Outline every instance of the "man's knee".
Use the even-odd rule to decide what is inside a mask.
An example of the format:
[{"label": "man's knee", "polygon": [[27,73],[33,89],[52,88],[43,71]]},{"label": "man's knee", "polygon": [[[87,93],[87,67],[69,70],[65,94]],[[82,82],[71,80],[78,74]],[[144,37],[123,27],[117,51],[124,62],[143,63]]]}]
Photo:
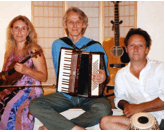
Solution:
[{"label": "man's knee", "polygon": [[94,104],[93,107],[95,107],[97,109],[97,113],[102,117],[108,115],[112,115],[112,111],[110,103],[107,101],[108,102],[104,101],[106,102],[102,102]]},{"label": "man's knee", "polygon": [[29,107],[29,111],[32,115],[36,115],[34,114],[39,112],[38,111],[37,102],[38,102],[36,98],[34,99],[31,101],[30,102]]},{"label": "man's knee", "polygon": [[32,113],[34,108],[35,108],[35,105],[34,100],[31,100],[29,105],[29,109],[30,113]]},{"label": "man's knee", "polygon": [[100,128],[104,130],[108,129],[107,128],[107,125],[110,123],[108,123],[110,120],[110,116],[105,116],[101,118],[100,123]]}]

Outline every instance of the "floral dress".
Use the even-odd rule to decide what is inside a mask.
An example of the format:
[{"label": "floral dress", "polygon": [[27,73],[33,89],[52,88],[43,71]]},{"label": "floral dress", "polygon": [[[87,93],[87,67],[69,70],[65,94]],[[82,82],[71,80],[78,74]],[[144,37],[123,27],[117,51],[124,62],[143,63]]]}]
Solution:
[{"label": "floral dress", "polygon": [[[34,126],[34,118],[29,111],[28,106],[31,100],[42,95],[43,93],[43,91],[41,87],[21,87],[17,88],[13,88],[1,89],[0,92],[0,129],[13,130],[32,130]],[[36,80],[28,75],[23,75],[21,79],[15,84],[13,85],[23,86],[28,85],[39,85],[41,84],[40,81]],[[20,62],[26,58],[27,56],[31,54],[30,51],[30,49],[26,55],[16,56],[13,54],[9,57],[7,62],[5,66],[6,67],[5,71],[9,70],[8,69],[8,66],[14,61]],[[26,66],[27,66],[33,69],[36,69],[31,58],[25,62]]]}]

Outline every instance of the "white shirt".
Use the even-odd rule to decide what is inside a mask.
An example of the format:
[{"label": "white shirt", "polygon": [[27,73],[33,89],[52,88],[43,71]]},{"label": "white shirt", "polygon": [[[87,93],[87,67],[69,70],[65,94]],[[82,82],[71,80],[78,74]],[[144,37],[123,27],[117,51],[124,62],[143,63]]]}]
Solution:
[{"label": "white shirt", "polygon": [[[147,63],[145,67],[140,73],[139,79],[134,76],[130,71],[130,63],[125,67],[119,70],[116,75],[115,80],[115,89],[114,87],[115,98],[114,100],[116,108],[118,108],[118,102],[121,100],[125,100],[129,102],[130,104],[135,103],[133,104],[138,104],[156,99],[158,96],[163,102],[164,100],[164,64],[160,62],[147,59]],[[164,119],[164,110],[160,110],[162,111],[148,112],[151,114],[156,117],[157,120],[160,125],[161,118],[162,119]]]}]

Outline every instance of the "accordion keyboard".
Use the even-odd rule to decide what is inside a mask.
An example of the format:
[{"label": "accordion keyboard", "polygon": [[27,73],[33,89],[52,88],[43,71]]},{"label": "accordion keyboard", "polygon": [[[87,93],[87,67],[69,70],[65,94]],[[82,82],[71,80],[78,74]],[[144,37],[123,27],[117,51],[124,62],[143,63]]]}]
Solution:
[{"label": "accordion keyboard", "polygon": [[69,85],[69,79],[71,72],[71,61],[73,53],[73,50],[65,49],[61,49],[61,58],[60,65],[59,74],[58,87],[58,91],[68,93]]}]

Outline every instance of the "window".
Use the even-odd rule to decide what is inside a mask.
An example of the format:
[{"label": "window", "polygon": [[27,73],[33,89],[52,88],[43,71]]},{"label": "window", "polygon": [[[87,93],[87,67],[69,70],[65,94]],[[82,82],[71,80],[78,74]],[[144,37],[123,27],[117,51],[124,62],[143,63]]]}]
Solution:
[{"label": "window", "polygon": [[[86,13],[88,17],[89,25],[86,31],[85,36],[93,39],[102,43],[104,39],[111,37],[114,37],[114,34],[112,30],[112,25],[109,21],[114,20],[114,5],[112,2],[108,1],[54,1],[32,1],[32,21],[37,32],[38,36],[38,41],[39,45],[43,48],[46,59],[48,70],[48,80],[45,84],[55,84],[56,80],[54,68],[52,60],[51,49],[52,44],[54,40],[64,36],[65,32],[62,25],[62,18],[64,14],[66,9],[72,6],[75,6],[81,9]],[[137,2],[133,1],[122,1],[119,5],[119,14],[120,20],[123,20],[123,22],[120,26],[120,36],[123,37],[125,36],[128,30],[132,27],[136,27],[136,16],[137,18],[136,10]]]}]

